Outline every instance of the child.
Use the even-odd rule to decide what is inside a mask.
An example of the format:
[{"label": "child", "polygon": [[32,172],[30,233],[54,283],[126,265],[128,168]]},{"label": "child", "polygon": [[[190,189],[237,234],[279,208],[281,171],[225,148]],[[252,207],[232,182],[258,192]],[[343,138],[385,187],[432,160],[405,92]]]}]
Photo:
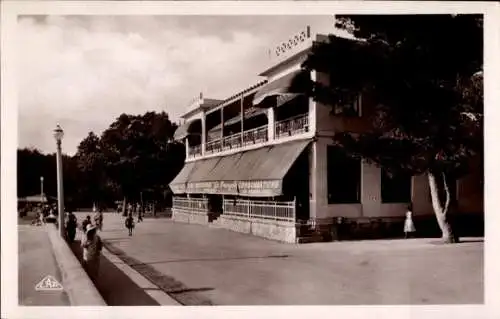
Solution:
[{"label": "child", "polygon": [[408,207],[406,214],[406,220],[405,218],[404,228],[405,238],[408,238],[409,236],[413,236],[416,230],[412,219],[412,206],[411,203]]},{"label": "child", "polygon": [[125,225],[128,230],[129,234],[129,236],[132,236],[132,231],[134,227],[134,220],[130,211],[129,214],[125,221]]}]

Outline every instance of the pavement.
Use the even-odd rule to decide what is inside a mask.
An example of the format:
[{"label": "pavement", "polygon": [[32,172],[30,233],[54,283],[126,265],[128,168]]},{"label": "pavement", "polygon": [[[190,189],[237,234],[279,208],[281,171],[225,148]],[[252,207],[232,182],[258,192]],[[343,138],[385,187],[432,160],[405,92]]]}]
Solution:
[{"label": "pavement", "polygon": [[18,294],[19,305],[24,306],[70,306],[70,300],[66,291],[40,291],[34,290],[37,284],[48,275],[53,276],[60,284],[62,281],[62,276],[53,252],[48,235],[43,226],[18,225],[19,263],[18,281],[19,285]]},{"label": "pavement", "polygon": [[[221,305],[364,305],[431,304],[479,304],[484,302],[483,263],[483,238],[469,238],[463,243],[452,245],[438,245],[438,239],[416,239],[321,243],[295,245],[280,243],[248,235],[206,226],[178,223],[166,218],[145,218],[144,223],[137,223],[133,236],[128,236],[123,219],[119,214],[105,213],[104,218],[104,227],[101,233],[106,248],[103,254],[100,281],[96,285],[108,305],[142,304]],[[82,220],[87,213],[78,213],[78,219]]]}]

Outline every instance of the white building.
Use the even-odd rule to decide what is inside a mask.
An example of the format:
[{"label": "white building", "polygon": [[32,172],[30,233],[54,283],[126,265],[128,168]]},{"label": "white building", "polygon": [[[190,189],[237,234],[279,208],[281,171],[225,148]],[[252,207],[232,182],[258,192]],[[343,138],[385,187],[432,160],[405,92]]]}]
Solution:
[{"label": "white building", "polygon": [[[426,176],[403,176],[389,178],[380,167],[349,159],[332,145],[332,136],[339,131],[359,131],[367,127],[371,109],[367,100],[360,96],[352,106],[350,114],[332,112],[332,107],[318,104],[308,97],[288,92],[292,79],[301,71],[301,64],[306,58],[314,41],[329,41],[325,35],[315,34],[308,27],[270,52],[274,57],[273,65],[261,73],[263,81],[222,101],[204,98],[201,94],[191,105],[184,116],[185,122],[178,130],[175,137],[186,144],[186,164],[170,185],[175,195],[173,202],[173,219],[225,228],[291,243],[327,239],[339,217],[343,217],[343,235],[380,236],[392,235],[390,225],[396,225],[396,232],[402,232],[400,224],[404,218],[407,205],[412,201],[417,227],[419,218],[430,220],[435,225]],[[482,177],[475,174],[458,183],[456,190],[459,210],[464,213],[483,213]],[[329,76],[314,72],[304,75],[326,84]]]}]

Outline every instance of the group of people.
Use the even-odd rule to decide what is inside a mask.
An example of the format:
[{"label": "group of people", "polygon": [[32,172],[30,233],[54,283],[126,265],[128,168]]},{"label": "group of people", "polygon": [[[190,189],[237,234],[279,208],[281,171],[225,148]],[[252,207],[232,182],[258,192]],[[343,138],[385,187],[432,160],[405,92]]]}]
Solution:
[{"label": "group of people", "polygon": [[[100,237],[97,233],[97,230],[102,231],[103,223],[103,212],[100,208],[94,216],[93,223],[90,215],[87,215],[81,224],[81,229],[82,233],[81,244],[83,251],[82,259],[84,268],[92,280],[96,279],[98,274],[100,262],[100,256],[103,245]],[[73,243],[75,239],[78,226],[78,220],[71,210],[69,211],[66,220],[66,238],[69,243]]]}]

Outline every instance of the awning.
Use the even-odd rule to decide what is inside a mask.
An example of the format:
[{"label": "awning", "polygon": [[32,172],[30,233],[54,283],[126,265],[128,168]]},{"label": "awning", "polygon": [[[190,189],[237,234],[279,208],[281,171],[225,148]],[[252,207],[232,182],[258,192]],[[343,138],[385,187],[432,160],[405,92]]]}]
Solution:
[{"label": "awning", "polygon": [[170,185],[174,193],[222,194],[255,197],[270,197],[282,195],[283,189],[283,179],[299,156],[309,144],[311,140],[303,140],[270,146],[226,156],[197,161],[188,163]]},{"label": "awning", "polygon": [[[245,109],[244,115],[244,119],[249,119],[265,113],[267,112],[267,110],[262,108],[253,107],[246,110]],[[241,113],[237,116],[232,118],[225,122],[224,123],[225,127],[226,126],[232,125],[241,121]]]},{"label": "awning", "polygon": [[174,138],[177,142],[182,140],[191,134],[192,134],[192,130],[196,123],[202,121],[199,119],[195,119],[197,120],[188,121],[177,128],[177,129],[174,134]]},{"label": "awning", "polygon": [[253,105],[258,105],[262,102],[267,98],[273,96],[280,96],[287,101],[299,95],[295,92],[289,92],[293,81],[297,75],[302,74],[306,74],[301,70],[297,70],[286,75],[278,79],[263,86],[255,95],[253,101]]}]

